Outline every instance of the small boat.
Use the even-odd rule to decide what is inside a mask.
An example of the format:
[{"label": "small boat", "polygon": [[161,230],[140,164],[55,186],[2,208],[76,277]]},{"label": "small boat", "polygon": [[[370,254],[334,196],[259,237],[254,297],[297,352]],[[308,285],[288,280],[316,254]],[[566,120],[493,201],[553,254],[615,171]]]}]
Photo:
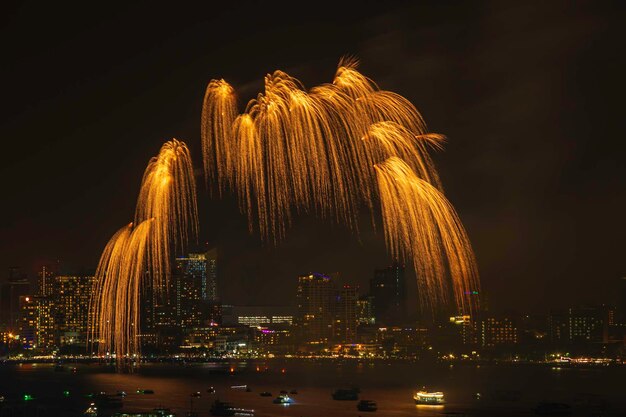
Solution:
[{"label": "small boat", "polygon": [[268,397],[272,396],[272,393],[267,391],[264,391],[259,394],[261,396]]},{"label": "small boat", "polygon": [[98,410],[95,404],[96,403],[91,403],[88,408],[87,408],[83,414],[86,417],[98,417]]},{"label": "small boat", "polygon": [[207,393],[214,394],[216,393],[216,389],[213,387],[209,387],[211,388],[207,389]]},{"label": "small boat", "polygon": [[172,413],[168,408],[157,407],[150,411],[127,411],[115,413],[111,417],[176,417],[176,414]]},{"label": "small boat", "polygon": [[201,397],[201,393],[198,391],[199,392],[194,392],[189,395],[194,398],[199,398]]},{"label": "small boat", "polygon": [[235,416],[236,410],[232,403],[215,400],[211,407],[209,411],[210,411],[211,415],[216,416]]},{"label": "small boat", "polygon": [[137,392],[139,394],[154,394],[154,390],[150,389],[137,389],[136,393]]},{"label": "small boat", "polygon": [[360,411],[376,411],[377,409],[377,404],[375,401],[369,400],[361,400],[357,405],[357,409]]},{"label": "small boat", "polygon": [[445,402],[444,396],[443,392],[429,392],[425,390],[420,390],[415,393],[413,397],[416,404],[420,404],[435,405],[444,404]]},{"label": "small boat", "polygon": [[294,389],[290,391],[291,396],[292,395],[294,395],[298,394],[298,391]]},{"label": "small boat", "polygon": [[338,389],[334,392],[332,394],[332,398],[335,400],[358,400],[358,390],[352,388],[350,389]]},{"label": "small boat", "polygon": [[293,403],[293,399],[291,399],[288,395],[282,394],[281,394],[273,400],[273,403],[276,404],[288,405],[292,403]]}]

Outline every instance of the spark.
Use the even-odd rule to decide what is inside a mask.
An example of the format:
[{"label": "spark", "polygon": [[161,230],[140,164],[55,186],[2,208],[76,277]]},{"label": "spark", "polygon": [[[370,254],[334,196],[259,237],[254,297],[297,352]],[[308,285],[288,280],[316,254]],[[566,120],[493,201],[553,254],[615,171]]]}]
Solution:
[{"label": "spark", "polygon": [[478,290],[478,275],[471,246],[458,216],[443,194],[443,188],[429,151],[442,149],[445,137],[429,131],[420,113],[410,101],[397,93],[381,90],[375,82],[358,71],[355,58],[341,59],[332,82],[306,89],[299,80],[280,70],[266,75],[264,91],[248,102],[243,113],[239,115],[235,90],[224,79],[210,81],[206,90],[202,118],[202,144],[204,168],[208,179],[217,184],[220,192],[229,184],[237,189],[241,210],[247,214],[250,231],[258,230],[263,240],[276,243],[284,237],[295,213],[311,213],[344,225],[358,234],[358,215],[362,206],[368,207],[375,227],[379,204],[388,249],[394,257],[411,257],[418,276],[426,285],[422,304],[427,305],[447,300],[445,295],[451,285],[459,309],[469,308],[469,301],[463,299],[465,290]]},{"label": "spark", "polygon": [[174,139],[163,144],[158,156],[150,160],[143,176],[135,213],[135,220],[115,233],[104,248],[96,272],[96,281],[90,304],[90,340],[92,344],[97,343],[100,355],[115,354],[118,370],[127,365],[128,359],[138,355],[140,348],[138,337],[140,326],[141,291],[146,279],[152,280],[152,286],[157,292],[168,286],[163,284],[170,278],[170,251],[185,244],[191,237],[197,237],[198,223],[195,180],[189,151],[184,142]]}]

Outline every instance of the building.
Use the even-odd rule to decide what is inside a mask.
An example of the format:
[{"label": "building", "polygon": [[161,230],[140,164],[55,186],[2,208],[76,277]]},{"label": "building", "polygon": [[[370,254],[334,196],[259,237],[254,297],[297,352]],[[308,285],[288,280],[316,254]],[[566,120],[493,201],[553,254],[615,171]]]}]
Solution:
[{"label": "building", "polygon": [[608,343],[609,339],[609,329],[610,323],[614,318],[613,308],[603,305],[601,306],[578,306],[563,310],[552,311],[549,320],[549,333],[551,342],[558,345],[575,345]]},{"label": "building", "polygon": [[200,327],[214,323],[221,323],[221,309],[217,293],[217,249],[202,253],[190,253],[185,257],[176,258],[176,272],[175,276],[176,286],[176,314],[178,323],[184,328]]},{"label": "building", "polygon": [[19,339],[22,347],[26,349],[31,349],[37,347],[38,341],[38,332],[39,310],[38,303],[32,295],[24,295],[19,298],[20,309],[19,332]]},{"label": "building", "polygon": [[286,352],[290,350],[292,341],[291,326],[284,323],[282,324],[273,324],[256,328],[254,334],[254,341],[260,350],[271,352]]},{"label": "building", "polygon": [[333,337],[334,311],[334,300],[335,290],[333,282],[329,276],[319,273],[311,273],[311,274],[299,276],[296,296],[297,306],[297,324],[299,328],[299,336],[304,343],[315,344],[326,344],[330,343]]},{"label": "building", "polygon": [[370,294],[373,298],[374,315],[377,323],[388,325],[402,324],[406,321],[407,313],[407,297],[405,273],[405,269],[404,265],[396,262],[385,268],[375,270],[374,276],[370,281]]},{"label": "building", "polygon": [[373,307],[374,301],[373,302],[374,297],[370,295],[365,295],[367,296],[360,297],[357,303],[357,320],[360,325],[375,325],[375,316]]},{"label": "building", "polygon": [[55,327],[58,334],[57,344],[60,346],[69,345],[85,345],[87,341],[91,293],[95,280],[94,276],[83,276],[73,275],[71,276],[59,275],[51,278],[52,284],[51,293],[46,296],[52,298],[53,306]]},{"label": "building", "polygon": [[456,316],[450,317],[450,323],[453,327],[458,337],[459,342],[463,345],[467,345],[471,346],[477,344],[477,334],[476,323],[472,319],[470,315],[460,315]]},{"label": "building", "polygon": [[51,296],[52,292],[53,279],[56,274],[53,268],[44,265],[38,273],[39,295],[44,296]]},{"label": "building", "polygon": [[480,333],[480,342],[481,346],[490,348],[505,345],[513,345],[519,343],[519,338],[517,320],[516,318],[510,316],[500,315],[486,315],[480,319],[479,325]]},{"label": "building", "polygon": [[608,343],[609,310],[604,306],[594,306],[592,307],[580,307],[570,308],[568,312],[569,339],[571,343]]},{"label": "building", "polygon": [[253,327],[264,326],[271,324],[283,324],[292,325],[294,320],[294,313],[292,308],[287,306],[232,306],[228,309],[229,313],[228,318],[224,317],[224,324],[228,325],[233,324],[245,325]]},{"label": "building", "polygon": [[29,281],[25,278],[13,278],[0,285],[0,325],[7,331],[17,332],[21,324],[20,321],[21,314],[20,307],[20,297],[28,295],[31,293],[31,286]]},{"label": "building", "polygon": [[334,303],[334,341],[341,343],[352,343],[356,341],[356,335],[358,323],[357,303],[358,301],[358,287],[353,285],[344,285],[336,291]]}]

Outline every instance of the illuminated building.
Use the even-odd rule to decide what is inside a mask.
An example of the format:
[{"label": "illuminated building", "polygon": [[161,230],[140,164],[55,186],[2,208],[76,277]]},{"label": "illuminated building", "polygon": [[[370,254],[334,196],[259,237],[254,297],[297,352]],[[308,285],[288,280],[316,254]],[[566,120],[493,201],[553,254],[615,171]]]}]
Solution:
[{"label": "illuminated building", "polygon": [[332,280],[329,276],[318,273],[313,273],[298,277],[298,282],[296,298],[298,311],[297,320],[300,336],[303,342],[308,343],[329,343],[333,336],[333,322],[334,318],[333,309],[333,304],[335,292]]},{"label": "illuminated building", "polygon": [[557,345],[572,344],[608,343],[609,339],[609,324],[614,314],[612,309],[604,305],[602,306],[580,306],[572,307],[566,310],[551,311],[549,322],[549,329],[551,341]]},{"label": "illuminated building", "polygon": [[519,340],[517,321],[515,318],[501,315],[487,315],[489,316],[482,317],[479,323],[480,335],[480,342],[483,347],[495,347],[501,345],[508,345],[517,344]]},{"label": "illuminated building", "polygon": [[338,289],[335,296],[334,305],[335,316],[334,321],[334,341],[344,343],[352,343],[356,341],[356,333],[358,322],[357,310],[358,292],[358,286],[344,285]]},{"label": "illuminated building", "polygon": [[428,331],[424,328],[412,326],[391,326],[389,327],[382,327],[378,328],[376,336],[377,342],[387,354],[399,354],[404,355],[409,354],[413,354],[422,349],[428,343]]},{"label": "illuminated building", "polygon": [[205,253],[191,253],[186,257],[180,257],[176,259],[176,273],[174,278],[176,282],[176,314],[178,323],[184,328],[201,327],[208,324],[221,322],[221,307],[218,300],[216,285],[217,271],[217,250],[214,249]]},{"label": "illuminated building", "polygon": [[276,324],[273,325],[258,327],[254,333],[254,340],[259,347],[269,351],[276,352],[281,350],[286,351],[291,341],[291,330],[289,325],[283,324]]},{"label": "illuminated building", "polygon": [[608,337],[609,316],[607,306],[594,306],[592,307],[580,307],[570,308],[568,312],[569,336],[570,342],[575,343],[608,343]]},{"label": "illuminated building", "polygon": [[357,320],[359,324],[366,325],[371,325],[375,324],[375,317],[373,307],[374,302],[372,295],[368,295],[360,298],[357,302]]},{"label": "illuminated building", "polygon": [[194,278],[199,281],[198,285],[200,289],[200,298],[205,301],[214,302],[218,302],[217,287],[217,249],[215,248],[203,253],[190,253],[185,257],[178,257],[176,260],[176,269],[178,274]]},{"label": "illuminated building", "polygon": [[182,348],[205,348],[209,349],[214,347],[216,338],[219,334],[218,326],[214,326],[198,327],[192,328],[186,331],[183,337]]},{"label": "illuminated building", "polygon": [[55,327],[58,334],[58,345],[82,345],[86,343],[90,297],[94,281],[94,276],[59,276],[52,277],[51,293],[47,296],[52,299],[53,305]]},{"label": "illuminated building", "polygon": [[20,296],[19,300],[20,306],[20,315],[19,336],[22,347],[29,349],[36,347],[38,342],[38,334],[37,336],[39,312],[38,304],[33,295],[27,296]]},{"label": "illuminated building", "polygon": [[53,268],[44,265],[38,273],[39,295],[46,296],[51,296],[52,292],[53,279],[56,274]]},{"label": "illuminated building", "polygon": [[463,345],[473,345],[477,343],[476,323],[473,321],[469,315],[459,315],[457,316],[450,317],[450,322],[454,327],[457,331],[460,336],[460,340]]},{"label": "illuminated building", "polygon": [[405,271],[405,267],[397,262],[385,268],[375,269],[374,276],[370,281],[370,294],[373,298],[374,308],[374,315],[377,323],[382,323],[388,325],[400,324],[406,320],[407,312],[407,301]]}]

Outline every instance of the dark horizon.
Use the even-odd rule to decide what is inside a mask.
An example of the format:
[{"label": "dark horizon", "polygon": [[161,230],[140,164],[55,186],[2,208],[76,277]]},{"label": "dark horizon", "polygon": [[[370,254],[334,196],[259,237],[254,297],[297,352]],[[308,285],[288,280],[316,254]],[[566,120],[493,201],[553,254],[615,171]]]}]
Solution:
[{"label": "dark horizon", "polygon": [[259,3],[171,9],[128,5],[111,11],[24,2],[11,5],[2,21],[3,75],[6,84],[0,128],[5,140],[5,160],[0,169],[5,193],[0,251],[0,281],[10,266],[19,266],[34,277],[38,266],[58,259],[70,269],[94,268],[107,240],[132,218],[143,169],[164,142],[174,137],[187,142],[198,177],[201,241],[221,249],[219,290],[225,300],[247,305],[261,299],[276,305],[293,296],[298,274],[310,272],[339,273],[345,281],[365,288],[375,269],[389,263],[382,232],[365,227],[358,238],[341,226],[305,216],[297,217],[286,239],[277,247],[259,242],[258,234],[250,236],[235,198],[211,199],[204,188],[200,148],[200,117],[203,93],[210,78],[225,78],[238,90],[240,109],[262,89],[263,75],[279,68],[301,80],[308,88],[331,80],[341,56],[354,55],[361,61],[360,71],[384,88],[406,97],[419,109],[432,131],[447,135],[445,150],[434,155],[447,196],[459,213],[475,250],[482,286],[493,308],[535,312],[582,303],[614,303],[619,278],[626,275],[624,244],[626,192],[620,112],[626,58],[621,54],[626,7],[585,1],[575,3],[496,4],[484,2],[452,6],[438,2],[381,4],[364,2],[358,9],[311,9],[302,15],[268,9]]}]

